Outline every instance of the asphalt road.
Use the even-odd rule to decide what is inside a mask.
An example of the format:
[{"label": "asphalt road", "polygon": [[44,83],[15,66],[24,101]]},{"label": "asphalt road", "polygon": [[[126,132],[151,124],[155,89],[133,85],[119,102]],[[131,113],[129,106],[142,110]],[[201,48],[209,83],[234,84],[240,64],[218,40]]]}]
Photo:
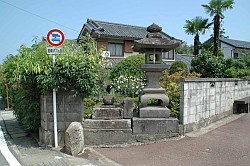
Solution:
[{"label": "asphalt road", "polygon": [[250,166],[250,114],[246,114],[240,118],[200,136],[196,137],[187,137],[177,140],[170,140],[163,142],[145,145],[126,147],[128,148],[101,148],[95,149],[99,152],[110,159],[122,165],[127,166],[165,166],[163,165],[172,166]]}]

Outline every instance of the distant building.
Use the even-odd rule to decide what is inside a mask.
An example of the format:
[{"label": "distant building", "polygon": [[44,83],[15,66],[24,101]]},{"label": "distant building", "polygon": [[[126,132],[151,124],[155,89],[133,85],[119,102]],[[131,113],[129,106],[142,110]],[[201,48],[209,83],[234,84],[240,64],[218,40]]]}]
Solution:
[{"label": "distant building", "polygon": [[[250,42],[237,40],[224,38],[219,38],[219,46],[223,53],[225,58],[236,58],[234,59],[242,58],[242,56],[246,53],[250,53]],[[214,41],[213,40],[213,37],[208,40],[210,42]]]},{"label": "distant building", "polygon": [[[96,39],[97,43],[97,49],[104,48],[106,52],[104,52],[113,64],[115,64],[120,61],[120,60],[129,56],[138,54],[138,52],[134,52],[133,50],[134,40],[136,40],[144,38],[148,33],[146,29],[146,27],[135,26],[108,22],[92,20],[93,19],[87,19],[87,21],[83,26],[78,38],[82,35],[89,33],[90,35]],[[168,61],[175,61],[176,57],[176,55],[175,50],[171,50],[171,51],[163,53],[163,60]],[[174,40],[181,41],[181,40],[175,38],[163,32],[162,31],[163,36],[170,39]]]}]

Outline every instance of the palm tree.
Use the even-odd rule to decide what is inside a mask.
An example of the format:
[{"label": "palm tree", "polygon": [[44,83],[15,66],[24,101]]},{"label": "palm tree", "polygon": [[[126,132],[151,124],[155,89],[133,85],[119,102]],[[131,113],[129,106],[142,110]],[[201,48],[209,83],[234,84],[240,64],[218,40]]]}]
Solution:
[{"label": "palm tree", "polygon": [[211,17],[213,16],[214,28],[214,45],[213,54],[216,56],[218,56],[218,47],[219,41],[220,25],[221,19],[225,18],[224,17],[223,12],[229,9],[231,9],[233,8],[234,0],[212,0],[208,3],[210,4],[203,4],[202,6]]},{"label": "palm tree", "polygon": [[196,17],[190,21],[191,20],[186,20],[186,24],[184,26],[185,32],[188,34],[195,35],[194,40],[194,50],[193,54],[196,55],[200,54],[199,53],[199,35],[201,34],[205,34],[205,30],[209,28],[212,24],[213,23],[208,23],[208,19],[205,19],[199,16]]}]

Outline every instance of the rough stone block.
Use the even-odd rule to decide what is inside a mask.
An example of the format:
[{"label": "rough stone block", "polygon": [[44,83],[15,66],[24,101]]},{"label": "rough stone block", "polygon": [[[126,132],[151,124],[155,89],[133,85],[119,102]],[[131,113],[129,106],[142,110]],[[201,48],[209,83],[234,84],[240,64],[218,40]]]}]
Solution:
[{"label": "rough stone block", "polygon": [[85,145],[103,145],[103,146],[107,145],[124,144],[134,143],[135,141],[135,137],[136,136],[132,135],[132,130],[130,129],[121,129],[117,130],[111,129],[84,129],[84,133]]},{"label": "rough stone block", "polygon": [[102,106],[100,107],[96,107],[93,109],[92,116],[93,119],[121,119],[122,117],[122,109],[120,108],[116,108],[113,106]]},{"label": "rough stone block", "polygon": [[103,101],[104,105],[113,105],[114,103],[114,96],[110,95],[105,96],[103,97]]},{"label": "rough stone block", "polygon": [[140,108],[139,111],[139,117],[142,118],[166,118],[170,116],[169,109],[166,107],[155,107],[157,106],[152,107],[148,106],[149,107]]},{"label": "rough stone block", "polygon": [[123,102],[123,118],[128,119],[134,118],[133,117],[133,111],[135,104],[134,105],[134,100],[131,98],[125,98]]},{"label": "rough stone block", "polygon": [[131,120],[129,119],[122,119],[106,120],[98,120],[90,119],[86,119],[84,122],[84,128],[87,129],[131,129]]},{"label": "rough stone block", "polygon": [[133,118],[133,134],[165,134],[170,132],[173,133],[178,133],[178,130],[179,120],[175,118]]},{"label": "rough stone block", "polygon": [[82,123],[76,122],[72,122],[67,129],[65,133],[65,146],[66,152],[75,156],[81,152],[83,148],[84,144],[84,141],[83,128],[81,124]]}]

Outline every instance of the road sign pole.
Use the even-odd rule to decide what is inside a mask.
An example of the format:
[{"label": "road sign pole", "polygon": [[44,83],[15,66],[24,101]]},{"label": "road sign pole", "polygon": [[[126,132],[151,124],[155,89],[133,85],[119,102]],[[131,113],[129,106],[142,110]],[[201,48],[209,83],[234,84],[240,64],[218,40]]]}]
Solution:
[{"label": "road sign pole", "polygon": [[[54,134],[55,148],[59,147],[58,146],[58,137],[57,122],[57,116],[56,101],[56,89],[53,89],[53,113],[54,117],[53,115],[54,119]],[[53,56],[53,65],[54,67],[56,57],[54,53]]]},{"label": "road sign pole", "polygon": [[[59,49],[55,48],[63,44],[64,40],[64,35],[62,31],[58,29],[51,29],[47,34],[47,42],[54,48],[47,48],[47,54],[53,54],[53,68],[55,67],[56,55],[61,53],[60,47]],[[57,120],[57,113],[56,102],[56,89],[53,89],[53,110],[54,128],[54,136],[55,148],[59,147],[58,146],[58,137]]]}]

